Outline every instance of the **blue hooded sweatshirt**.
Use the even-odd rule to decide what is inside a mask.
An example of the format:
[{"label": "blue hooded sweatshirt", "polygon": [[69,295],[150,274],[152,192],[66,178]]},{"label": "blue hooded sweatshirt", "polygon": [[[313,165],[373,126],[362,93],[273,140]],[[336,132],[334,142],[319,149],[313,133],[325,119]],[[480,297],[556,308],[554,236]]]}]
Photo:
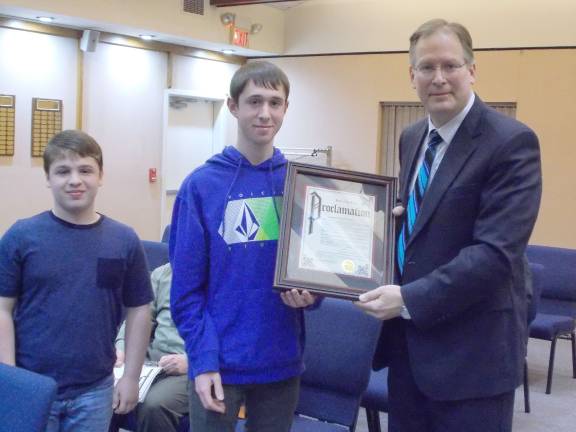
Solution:
[{"label": "blue hooded sweatshirt", "polygon": [[170,252],[173,274],[171,297],[171,310],[173,319],[184,340],[189,361],[189,378],[208,372],[220,372],[224,384],[253,384],[274,382],[297,376],[302,372],[303,334],[302,310],[285,306],[278,293],[272,289],[279,227],[279,215],[286,172],[286,159],[279,150],[274,148],[273,157],[254,167],[235,147],[226,147],[221,154],[215,155],[185,179],[176,198],[173,212],[170,241]]}]

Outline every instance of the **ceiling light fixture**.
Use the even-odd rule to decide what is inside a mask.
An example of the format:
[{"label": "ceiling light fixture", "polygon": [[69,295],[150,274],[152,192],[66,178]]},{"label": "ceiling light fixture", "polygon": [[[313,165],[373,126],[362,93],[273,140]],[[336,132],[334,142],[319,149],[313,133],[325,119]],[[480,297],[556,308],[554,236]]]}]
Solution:
[{"label": "ceiling light fixture", "polygon": [[231,55],[235,53],[235,50],[233,49],[224,49],[223,48],[222,53],[227,55]]},{"label": "ceiling light fixture", "polygon": [[155,37],[154,35],[142,34],[138,36],[143,40],[149,41],[153,39]]},{"label": "ceiling light fixture", "polygon": [[46,23],[50,23],[54,21],[54,19],[53,17],[43,16],[38,16],[37,19],[41,22]]}]

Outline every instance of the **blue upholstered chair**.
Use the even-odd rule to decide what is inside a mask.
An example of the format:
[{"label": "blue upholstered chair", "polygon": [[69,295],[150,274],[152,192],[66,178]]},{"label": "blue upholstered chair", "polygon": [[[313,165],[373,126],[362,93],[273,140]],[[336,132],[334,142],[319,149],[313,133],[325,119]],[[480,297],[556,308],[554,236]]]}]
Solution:
[{"label": "blue upholstered chair", "polygon": [[[300,398],[291,432],[334,432],[351,431],[355,429],[361,397],[368,383],[373,355],[381,323],[363,313],[349,301],[326,298],[318,309],[305,313],[306,344],[304,358],[306,368],[301,381]],[[238,426],[237,431],[243,431],[243,421]]]},{"label": "blue upholstered chair", "polygon": [[148,268],[150,272],[161,265],[165,264],[169,261],[168,248],[168,244],[166,243],[144,240],[142,240],[142,244],[147,258]]},{"label": "blue upholstered chair", "polygon": [[57,386],[53,379],[24,369],[13,367],[0,363],[0,432],[43,432],[46,427],[51,405],[56,396]]},{"label": "blue upholstered chair", "polygon": [[366,413],[368,430],[370,432],[381,432],[379,412],[388,412],[388,368],[377,371],[372,371],[367,389],[366,390],[363,395],[361,405],[365,409]]},{"label": "blue upholstered chair", "polygon": [[572,350],[573,376],[576,379],[576,337],[575,333],[576,307],[576,250],[553,247],[530,245],[527,249],[528,258],[530,262],[542,264],[544,266],[541,279],[542,291],[539,307],[535,318],[530,325],[529,330],[530,337],[545,340],[551,341],[551,345],[546,390],[547,395],[551,393],[552,378],[554,363],[556,343],[558,339],[570,339]]},{"label": "blue upholstered chair", "polygon": [[165,243],[169,243],[170,234],[171,226],[169,223],[168,225],[166,225],[165,229],[164,229],[162,237],[161,242]]},{"label": "blue upholstered chair", "polygon": [[[306,313],[306,345],[304,358],[306,369],[302,377],[300,397],[296,413],[332,424],[330,428],[326,426],[325,430],[339,430],[334,424],[344,426],[352,432],[355,428],[360,402],[369,380],[373,356],[380,328],[380,322],[360,311],[349,301],[325,299],[320,307],[316,310]],[[297,417],[293,431],[321,431],[320,423]]]},{"label": "blue upholstered chair", "polygon": [[[539,306],[542,289],[542,281],[544,266],[537,263],[530,263],[530,270],[532,282],[532,296],[528,304],[527,315],[527,319],[528,327],[532,323],[536,316]],[[523,382],[525,413],[530,413],[529,383],[529,373],[527,359],[525,359],[524,370],[524,384]]]}]

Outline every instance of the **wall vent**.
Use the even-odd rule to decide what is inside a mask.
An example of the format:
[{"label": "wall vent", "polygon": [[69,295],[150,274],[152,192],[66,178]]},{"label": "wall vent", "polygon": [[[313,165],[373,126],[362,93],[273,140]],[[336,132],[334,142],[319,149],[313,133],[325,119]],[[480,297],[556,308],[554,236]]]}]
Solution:
[{"label": "wall vent", "polygon": [[203,15],[204,13],[204,0],[184,0],[183,3],[183,9],[185,12]]}]

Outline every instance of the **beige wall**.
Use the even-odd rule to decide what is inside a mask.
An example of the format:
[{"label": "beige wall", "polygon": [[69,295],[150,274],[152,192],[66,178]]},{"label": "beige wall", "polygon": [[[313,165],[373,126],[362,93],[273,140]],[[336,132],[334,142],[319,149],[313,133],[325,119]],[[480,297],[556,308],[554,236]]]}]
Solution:
[{"label": "beige wall", "polygon": [[[79,61],[78,41],[71,38],[0,28],[0,94],[16,95],[15,152],[14,157],[0,156],[0,236],[18,219],[27,217],[52,207],[52,197],[44,178],[41,159],[30,157],[31,102],[33,97],[63,99],[63,129],[76,128],[78,77],[80,71],[83,81],[83,129],[97,139],[104,152],[104,182],[96,201],[98,210],[135,228],[142,239],[159,240],[161,232],[162,186],[165,175],[162,171],[162,159],[163,115],[168,66],[167,54],[163,53],[101,43],[95,52],[85,53]],[[213,92],[225,95],[231,74],[239,65],[200,59],[193,59],[175,56],[172,63],[174,82],[180,90]],[[148,168],[157,168],[158,182],[148,183]],[[222,133],[228,137],[235,129],[231,127]]]},{"label": "beige wall", "polygon": [[572,0],[485,0],[480,2],[445,0],[412,0],[408,2],[385,0],[312,0],[286,12],[286,25],[285,54],[307,54],[353,52],[398,51],[405,50],[409,36],[418,25],[432,18],[443,18],[464,23],[472,33],[476,48],[576,46],[576,2]]},{"label": "beige wall", "polygon": [[228,32],[220,22],[220,13],[227,11],[236,13],[238,24],[262,23],[263,28],[260,33],[250,36],[250,48],[262,53],[281,54],[309,54],[347,52],[404,51],[409,34],[421,23],[431,18],[440,17],[464,23],[473,34],[476,48],[576,46],[576,2],[571,0],[486,0],[479,2],[444,0],[413,0],[406,2],[387,0],[308,0],[285,12],[267,5],[259,5],[218,8],[209,5],[209,1],[205,0],[204,16],[182,12],[182,0],[109,0],[89,1],[67,0],[0,0],[0,13],[35,19],[37,15],[54,15],[59,23],[132,35],[150,32],[169,39],[173,43],[182,43],[182,38],[188,39],[188,43],[208,49],[216,49],[213,44],[228,44]]},{"label": "beige wall", "polygon": [[0,156],[0,236],[17,219],[29,216],[49,208],[52,204],[51,194],[47,187],[41,158],[30,158],[32,98],[36,97],[62,100],[63,114],[63,128],[74,128],[77,102],[77,40],[70,39],[0,28],[0,94],[15,95],[15,151],[13,157]]},{"label": "beige wall", "polygon": [[[408,80],[407,54],[375,54],[274,59],[289,75],[293,85],[287,118],[275,144],[282,147],[334,147],[334,166],[376,173],[378,156],[380,102],[417,100]],[[134,58],[151,65],[139,70],[153,71],[149,82],[139,84],[140,89],[134,94],[135,78],[142,79],[142,74],[135,73],[123,85],[115,84],[107,73],[128,71],[117,59],[104,60],[104,53],[128,52],[126,48],[110,49],[102,47],[101,51],[85,54],[85,83],[84,114],[85,128],[104,143],[106,164],[106,182],[99,199],[102,210],[136,227],[142,238],[160,238],[159,216],[161,209],[157,184],[147,184],[146,173],[148,168],[159,164],[161,159],[162,93],[166,71],[165,55],[141,51]],[[541,213],[531,242],[576,248],[576,231],[570,227],[576,216],[576,175],[572,167],[576,154],[572,124],[576,116],[576,49],[491,51],[477,53],[478,74],[477,91],[485,101],[512,101],[518,104],[517,117],[536,130],[541,139],[544,176],[544,193]],[[0,234],[17,219],[49,207],[51,201],[49,193],[45,188],[41,166],[29,157],[30,100],[33,96],[64,98],[64,128],[75,126],[77,42],[71,39],[0,29],[0,46],[4,59],[0,64],[1,93],[17,95],[16,154],[13,158],[0,158],[0,197],[3,203],[0,218]],[[174,74],[179,87],[194,89],[216,86],[209,76],[220,83],[230,74],[231,66],[203,60],[176,62],[178,67]],[[143,122],[133,116],[138,106],[146,112]],[[126,60],[129,54],[122,54],[120,58]],[[34,73],[42,67],[43,74]]]},{"label": "beige wall", "polygon": [[102,147],[104,159],[104,176],[96,207],[102,213],[130,225],[143,239],[158,240],[160,231],[160,182],[148,183],[148,168],[156,168],[160,177],[162,132],[163,92],[165,88],[167,69],[167,55],[163,53],[105,44],[100,44],[96,52],[84,54],[84,108],[83,130],[93,136]]},{"label": "beige wall", "polygon": [[[334,149],[334,165],[341,168],[377,172],[380,112],[379,101],[414,101],[416,97],[408,79],[407,54],[310,57],[273,59],[289,76],[293,86],[288,116],[277,140],[277,145],[313,147],[331,145]],[[576,116],[576,49],[493,51],[476,53],[478,76],[476,90],[482,99],[490,102],[507,101],[518,102],[517,117],[535,130],[541,139],[544,182],[544,193],[540,214],[531,243],[576,248],[576,231],[571,226],[576,217],[576,177],[573,167],[576,156],[576,146],[573,126]]]}]

